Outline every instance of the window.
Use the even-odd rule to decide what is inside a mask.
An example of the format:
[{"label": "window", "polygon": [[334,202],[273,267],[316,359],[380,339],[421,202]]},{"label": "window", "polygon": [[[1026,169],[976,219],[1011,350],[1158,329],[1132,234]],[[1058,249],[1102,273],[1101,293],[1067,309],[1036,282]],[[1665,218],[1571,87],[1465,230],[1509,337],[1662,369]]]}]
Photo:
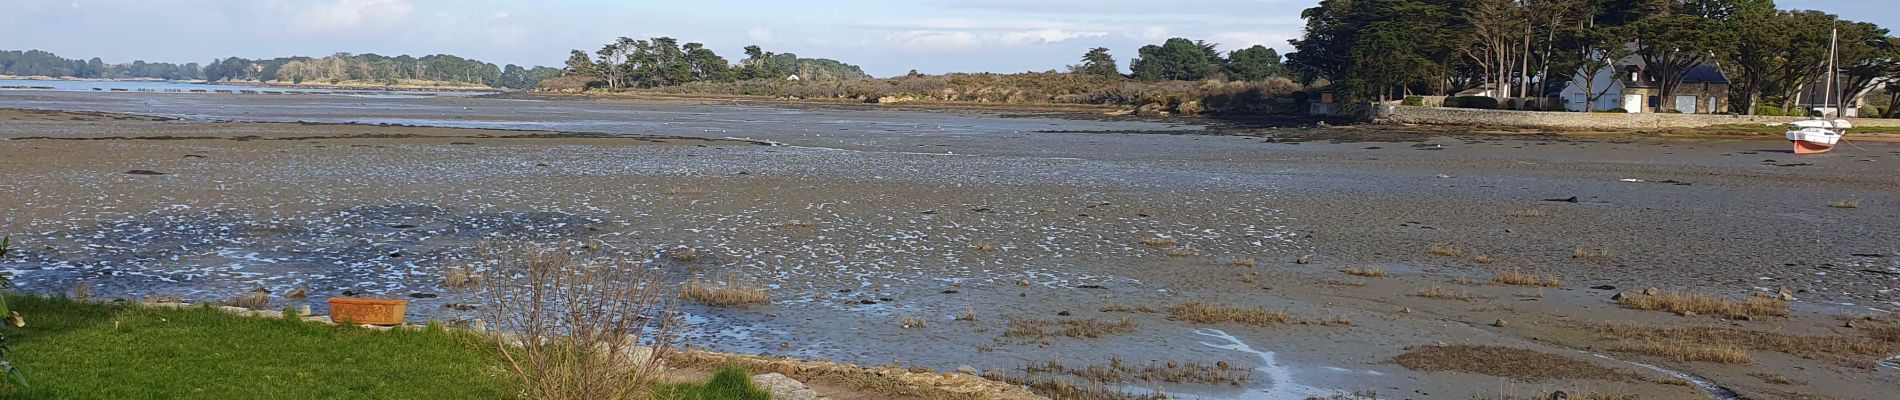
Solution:
[{"label": "window", "polygon": [[1648,96],[1648,102],[1647,106],[1652,108],[1656,107],[1660,107],[1660,96]]}]

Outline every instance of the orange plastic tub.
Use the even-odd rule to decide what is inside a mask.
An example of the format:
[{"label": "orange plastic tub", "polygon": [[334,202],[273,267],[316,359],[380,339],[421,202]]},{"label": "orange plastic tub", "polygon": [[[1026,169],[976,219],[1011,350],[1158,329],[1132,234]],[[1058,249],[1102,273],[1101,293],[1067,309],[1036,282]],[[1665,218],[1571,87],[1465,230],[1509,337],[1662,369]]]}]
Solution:
[{"label": "orange plastic tub", "polygon": [[394,299],[365,299],[342,297],[331,297],[329,301],[333,321],[346,324],[360,324],[381,325],[385,326],[402,324],[405,319],[407,300]]}]

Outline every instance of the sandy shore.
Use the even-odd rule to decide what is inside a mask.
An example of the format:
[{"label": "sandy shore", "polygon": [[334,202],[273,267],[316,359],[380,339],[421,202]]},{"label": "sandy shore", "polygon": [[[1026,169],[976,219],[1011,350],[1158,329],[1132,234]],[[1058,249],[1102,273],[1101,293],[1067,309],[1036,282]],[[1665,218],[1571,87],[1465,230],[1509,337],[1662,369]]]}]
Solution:
[{"label": "sandy shore", "polygon": [[[0,228],[28,244],[22,258],[1,262],[28,290],[60,290],[84,279],[103,296],[170,294],[214,300],[258,286],[414,296],[421,313],[447,319],[467,317],[446,306],[467,301],[441,284],[440,273],[482,240],[599,245],[647,261],[672,282],[734,279],[767,287],[774,304],[740,309],[691,307],[695,344],[718,350],[952,371],[963,367],[1015,380],[1055,358],[1065,365],[1228,365],[1242,382],[1123,379],[1109,386],[1222,398],[1301,398],[1373,390],[1385,398],[1467,398],[1504,389],[1526,396],[1557,390],[1632,393],[1648,398],[1695,398],[1710,392],[1693,381],[1750,397],[1877,398],[1896,389],[1882,353],[1776,348],[1729,338],[1753,357],[1747,364],[1682,361],[1619,349],[1646,343],[1605,329],[1604,324],[1720,328],[1861,341],[1891,324],[1900,284],[1899,145],[1869,142],[1828,155],[1796,158],[1779,141],[1424,134],[1367,128],[1250,127],[864,110],[786,109],[629,101],[540,101],[496,99],[208,99],[148,95],[0,94],[0,105],[148,114],[0,112],[0,204],[7,204]],[[1730,299],[1787,289],[1794,314],[1744,320],[1623,308],[1610,297],[1651,287],[1695,291]],[[1191,301],[1285,312],[1289,321],[1264,325],[1192,322],[1168,310]],[[1061,332],[1062,321],[1121,322],[1134,328],[1093,337],[1020,332]],[[1492,284],[1499,270],[1549,275],[1565,282],[1549,288]],[[1450,351],[1425,354],[1441,345],[1498,345],[1535,351],[1530,358]],[[1474,365],[1568,366],[1558,375],[1484,371]],[[499,130],[379,126],[374,123],[504,128]],[[1384,277],[1346,276],[1347,267],[1383,270]],[[688,249],[703,257],[685,263],[664,255]],[[1418,297],[1436,287],[1465,299]],[[1457,248],[1457,256],[1431,254],[1431,247]],[[1858,200],[1859,208],[1828,207],[1840,200]]]}]

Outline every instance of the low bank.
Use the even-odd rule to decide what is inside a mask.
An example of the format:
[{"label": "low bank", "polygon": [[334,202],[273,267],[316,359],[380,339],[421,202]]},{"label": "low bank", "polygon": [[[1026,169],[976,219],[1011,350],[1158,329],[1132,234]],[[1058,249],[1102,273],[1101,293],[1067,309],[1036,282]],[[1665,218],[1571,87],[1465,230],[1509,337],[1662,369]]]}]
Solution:
[{"label": "low bank", "polygon": [[[1808,118],[1797,117],[1711,114],[1613,113],[1549,112],[1428,107],[1395,105],[1379,107],[1372,117],[1373,123],[1392,124],[1460,126],[1499,128],[1615,131],[1698,128],[1726,125],[1781,125]],[[1900,119],[1879,119],[1858,118],[1849,120],[1857,127],[1870,128],[1900,128]]]}]

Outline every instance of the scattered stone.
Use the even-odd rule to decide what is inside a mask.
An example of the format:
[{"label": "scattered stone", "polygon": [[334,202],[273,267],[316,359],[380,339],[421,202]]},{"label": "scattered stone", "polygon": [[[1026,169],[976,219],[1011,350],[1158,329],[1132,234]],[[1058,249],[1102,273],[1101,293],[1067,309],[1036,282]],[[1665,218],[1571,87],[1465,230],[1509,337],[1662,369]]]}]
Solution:
[{"label": "scattered stone", "polygon": [[1021,286],[1026,287],[1031,285],[1031,282],[1027,279],[1019,279],[1016,283],[1017,286]]},{"label": "scattered stone", "polygon": [[1504,327],[1508,326],[1508,324],[1505,320],[1501,319],[1497,319],[1492,325],[1492,326],[1497,327]]},{"label": "scattered stone", "polygon": [[1408,307],[1404,307],[1406,308],[1400,308],[1402,309],[1398,311],[1403,314],[1408,314],[1412,312],[1412,310]]},{"label": "scattered stone", "polygon": [[424,299],[437,298],[438,296],[437,294],[429,293],[411,293],[408,297],[420,299]]},{"label": "scattered stone", "polygon": [[168,175],[167,173],[149,170],[129,170],[125,174],[136,175],[156,176],[163,175]]},{"label": "scattered stone", "polygon": [[1311,255],[1304,255],[1296,259],[1296,264],[1310,264],[1311,260],[1310,259]]},{"label": "scattered stone", "polygon": [[1557,202],[1578,203],[1580,202],[1579,198],[1573,195],[1572,197],[1556,199],[1544,199],[1544,201],[1551,202]]},{"label": "scattered stone", "polygon": [[1795,300],[1793,293],[1784,288],[1778,291],[1777,294],[1778,298],[1783,301],[1791,301]]},{"label": "scattered stone", "polygon": [[959,365],[956,372],[973,375],[978,375],[979,373],[977,369],[969,365]]},{"label": "scattered stone", "polygon": [[877,301],[870,299],[864,299],[859,301],[860,304],[868,305],[872,305],[877,304]]},{"label": "scattered stone", "polygon": [[1057,315],[1062,316],[1070,316],[1073,314],[1069,311],[1064,310],[1066,311],[1061,311],[1057,313]]},{"label": "scattered stone", "polygon": [[183,156],[183,158],[190,159],[202,159],[207,158],[207,156],[195,154],[188,154]]},{"label": "scattered stone", "polygon": [[941,294],[956,294],[960,292],[956,290],[955,290],[944,290],[939,293]]},{"label": "scattered stone", "polygon": [[1643,290],[1642,294],[1648,296],[1655,296],[1661,293],[1659,289],[1653,287],[1647,288]]},{"label": "scattered stone", "polygon": [[417,225],[407,224],[400,224],[396,225],[392,225],[391,228],[398,229],[408,229],[417,228]]},{"label": "scattered stone", "polygon": [[474,310],[478,307],[471,305],[456,303],[443,304],[443,308],[459,311],[469,311]]},{"label": "scattered stone", "polygon": [[1619,301],[1626,297],[1626,293],[1618,293],[1612,297],[1612,300],[1617,301]]},{"label": "scattered stone", "polygon": [[1078,288],[1089,289],[1105,289],[1105,287],[1101,285],[1091,284],[1087,284],[1083,285],[1077,286]]},{"label": "scattered stone", "polygon": [[1617,287],[1610,285],[1601,285],[1597,286],[1593,286],[1589,288],[1597,290],[1615,290]]},{"label": "scattered stone", "polygon": [[753,376],[751,381],[761,389],[770,393],[772,399],[785,400],[816,400],[820,398],[817,393],[799,381],[778,373],[768,373]]}]

